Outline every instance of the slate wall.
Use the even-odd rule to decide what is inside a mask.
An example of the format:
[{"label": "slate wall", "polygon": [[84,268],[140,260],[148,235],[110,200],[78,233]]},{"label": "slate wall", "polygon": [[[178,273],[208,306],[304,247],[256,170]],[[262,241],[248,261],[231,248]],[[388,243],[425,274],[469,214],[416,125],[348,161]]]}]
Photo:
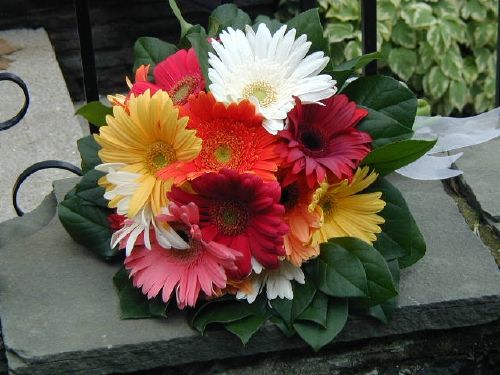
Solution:
[{"label": "slate wall", "polygon": [[[89,4],[100,94],[106,94],[126,89],[124,75],[131,75],[132,57],[132,45],[139,36],[155,36],[167,41],[177,43],[179,27],[168,6],[168,0],[89,0]],[[0,0],[0,29],[45,27],[53,45],[69,90],[74,101],[83,99],[81,64],[76,21],[73,0]],[[207,14],[221,2],[220,0],[177,0],[188,22],[206,24]],[[277,8],[279,0],[240,0],[234,2],[253,17],[259,14],[272,15]],[[44,67],[33,67],[38,70]]]}]

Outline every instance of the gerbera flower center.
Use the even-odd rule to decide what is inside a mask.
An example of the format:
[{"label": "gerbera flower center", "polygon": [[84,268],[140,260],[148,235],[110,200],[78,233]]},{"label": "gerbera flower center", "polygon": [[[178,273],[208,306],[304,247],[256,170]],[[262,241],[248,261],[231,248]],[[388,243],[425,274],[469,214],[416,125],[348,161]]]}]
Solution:
[{"label": "gerbera flower center", "polygon": [[335,203],[335,198],[333,194],[329,194],[327,193],[319,200],[318,204],[322,209],[325,221],[330,219],[331,215],[334,213]]},{"label": "gerbera flower center", "polygon": [[214,156],[218,162],[222,164],[226,164],[231,160],[232,150],[228,145],[223,144],[216,148],[214,152]]},{"label": "gerbera flower center", "polygon": [[194,76],[185,76],[172,87],[168,92],[170,97],[171,97],[172,101],[175,105],[182,105],[186,103],[188,98],[190,94],[194,92],[199,83],[199,79]]},{"label": "gerbera flower center", "polygon": [[244,87],[243,92],[243,97],[247,99],[251,97],[257,98],[259,102],[262,107],[267,107],[276,101],[277,95],[275,90],[272,85],[265,81],[254,81]]},{"label": "gerbera flower center", "polygon": [[287,211],[295,207],[299,200],[300,192],[299,187],[297,183],[293,183],[283,188],[282,186],[280,204],[281,204],[285,207]]},{"label": "gerbera flower center", "polygon": [[[324,134],[316,129],[308,129],[302,132],[300,136],[300,140],[305,150],[310,152],[312,154],[316,154],[320,153],[326,149],[326,138]],[[309,125],[301,125],[305,127]]]},{"label": "gerbera flower center", "polygon": [[247,227],[248,221],[250,216],[247,208],[239,202],[233,201],[224,201],[214,204],[209,210],[209,215],[211,220],[223,235],[235,236],[241,234]]},{"label": "gerbera flower center", "polygon": [[145,154],[145,163],[147,168],[151,174],[156,174],[157,171],[170,164],[176,161],[176,154],[174,148],[169,144],[162,142],[157,142],[150,145],[149,146]]},{"label": "gerbera flower center", "polygon": [[170,225],[183,240],[189,244],[189,248],[185,249],[177,249],[173,248],[169,249],[164,249],[171,255],[180,261],[189,261],[194,258],[197,258],[198,253],[203,250],[203,246],[201,242],[195,239],[193,239],[189,232],[189,229],[185,225],[177,223],[171,223]]}]

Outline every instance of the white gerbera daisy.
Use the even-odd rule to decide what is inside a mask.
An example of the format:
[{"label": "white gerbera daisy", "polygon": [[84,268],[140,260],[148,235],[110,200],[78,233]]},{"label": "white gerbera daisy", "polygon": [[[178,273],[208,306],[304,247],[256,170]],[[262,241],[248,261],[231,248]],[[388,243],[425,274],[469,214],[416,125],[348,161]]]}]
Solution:
[{"label": "white gerbera daisy", "polygon": [[236,295],[237,299],[246,299],[249,303],[253,303],[258,295],[262,292],[265,285],[266,289],[267,300],[272,300],[278,298],[293,299],[292,281],[294,280],[301,284],[305,284],[305,277],[301,268],[300,267],[296,267],[284,259],[278,269],[274,270],[269,270],[261,269],[260,272],[255,271],[255,264],[254,267],[254,273],[251,277],[251,291],[247,291],[239,290]]},{"label": "white gerbera daisy", "polygon": [[[188,245],[171,227],[157,221],[153,213],[150,202],[147,202],[134,217],[127,217],[123,226],[124,227],[113,233],[111,240],[111,247],[114,247],[125,240],[125,248],[127,257],[130,254],[139,236],[143,233],[144,245],[151,250],[151,243],[149,238],[151,226],[153,227],[158,244],[163,247],[167,248],[174,247],[180,249],[188,248]],[[141,174],[124,171],[120,169],[126,166],[126,164],[120,163],[104,163],[95,167],[96,170],[106,173],[105,179],[100,183],[106,187],[104,198],[110,201],[109,206],[116,208],[118,214],[127,216],[132,195],[135,194],[140,184]]]},{"label": "white gerbera daisy", "polygon": [[260,24],[256,33],[250,26],[246,26],[246,32],[229,28],[218,36],[221,41],[211,41],[216,54],[209,53],[209,77],[212,83],[209,88],[217,100],[225,102],[238,101],[242,99],[248,99],[254,103],[265,119],[264,126],[272,135],[284,128],[284,122],[288,112],[295,106],[294,95],[305,103],[314,103],[332,96],[336,91],[335,82],[329,74],[318,75],[325,67],[330,59],[321,52],[315,52],[306,56],[312,43],[307,41],[307,35],[302,35],[295,40],[296,29],[286,31],[287,25],[283,26],[272,35],[265,24]]}]

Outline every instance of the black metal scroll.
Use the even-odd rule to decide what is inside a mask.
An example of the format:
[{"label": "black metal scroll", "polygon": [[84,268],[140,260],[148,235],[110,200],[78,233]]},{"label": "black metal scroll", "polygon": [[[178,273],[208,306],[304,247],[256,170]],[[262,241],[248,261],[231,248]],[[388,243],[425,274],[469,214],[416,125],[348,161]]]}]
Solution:
[{"label": "black metal scroll", "polygon": [[28,109],[29,103],[29,95],[27,87],[23,80],[15,74],[4,72],[0,74],[0,81],[10,81],[14,83],[19,86],[22,90],[24,95],[24,103],[20,111],[13,117],[3,122],[0,122],[0,131],[6,130],[17,124],[25,115]]}]

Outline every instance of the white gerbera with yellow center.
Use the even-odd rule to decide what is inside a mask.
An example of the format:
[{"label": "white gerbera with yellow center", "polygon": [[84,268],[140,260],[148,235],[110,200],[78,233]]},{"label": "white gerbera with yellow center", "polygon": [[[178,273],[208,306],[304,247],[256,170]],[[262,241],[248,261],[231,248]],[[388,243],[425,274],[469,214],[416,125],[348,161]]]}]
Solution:
[{"label": "white gerbera with yellow center", "polygon": [[286,30],[287,26],[282,26],[273,36],[265,24],[260,24],[256,32],[248,25],[245,32],[228,28],[219,35],[219,41],[211,41],[216,54],[209,53],[209,77],[212,83],[209,88],[217,100],[228,102],[248,99],[254,103],[265,119],[263,125],[272,135],[283,129],[287,114],[295,105],[294,95],[304,103],[316,103],[333,95],[336,91],[335,82],[330,75],[320,73],[326,66],[329,60],[322,52],[315,52],[306,56],[312,43],[307,41],[307,35],[302,35],[296,39],[296,29]]},{"label": "white gerbera with yellow center", "polygon": [[127,256],[131,251],[137,238],[144,232],[145,246],[150,247],[149,232],[151,224],[155,230],[157,242],[164,247],[176,246],[178,249],[188,245],[166,224],[158,224],[154,219],[168,203],[167,195],[173,183],[173,179],[162,180],[155,175],[161,169],[176,161],[191,161],[198,155],[201,149],[201,139],[196,136],[196,131],[186,129],[188,117],[179,118],[179,111],[174,106],[167,93],[160,90],[153,95],[148,91],[136,97],[132,96],[125,105],[114,105],[113,116],[106,116],[107,126],[100,127],[100,134],[94,136],[101,148],[99,156],[103,163],[95,168],[107,174],[98,182],[107,189],[104,197],[109,200],[108,207],[117,209],[117,213],[127,217],[124,228],[114,233],[112,246],[126,238]]}]

